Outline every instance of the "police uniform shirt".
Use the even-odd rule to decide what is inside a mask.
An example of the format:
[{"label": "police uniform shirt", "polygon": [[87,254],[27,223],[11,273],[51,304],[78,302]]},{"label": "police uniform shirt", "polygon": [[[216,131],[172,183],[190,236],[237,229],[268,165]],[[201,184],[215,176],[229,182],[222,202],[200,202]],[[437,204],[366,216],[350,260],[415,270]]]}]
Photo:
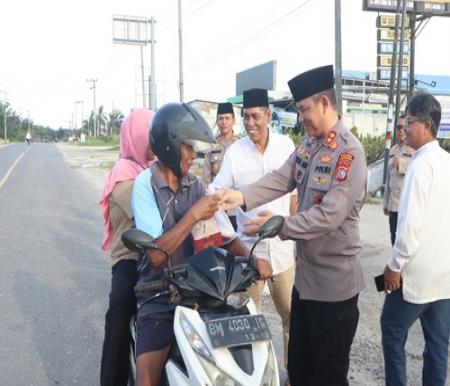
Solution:
[{"label": "police uniform shirt", "polygon": [[[413,149],[405,144],[401,146],[397,144],[392,147],[390,151],[389,160],[387,170],[387,176],[386,187],[384,195],[384,200],[383,207],[388,209],[389,212],[398,212],[400,195],[404,182],[406,171],[412,159],[414,149]],[[398,169],[394,164],[394,158],[398,158],[399,163]]]},{"label": "police uniform shirt", "polygon": [[205,154],[204,160],[203,177],[203,182],[205,186],[212,182],[216,176],[219,172],[226,150],[238,139],[234,134],[230,140],[224,140],[220,135],[216,139],[216,144],[209,150]]},{"label": "police uniform shirt", "polygon": [[356,295],[365,287],[362,269],[358,256],[361,249],[359,234],[359,213],[365,198],[367,175],[366,157],[362,146],[353,134],[339,120],[324,139],[305,138],[293,154],[283,166],[250,185],[242,188],[246,209],[250,210],[297,188],[299,199],[298,213],[294,216],[285,217],[285,223],[280,234],[280,238],[296,240],[296,256],[297,260],[295,286],[301,299],[320,301],[343,301]]}]

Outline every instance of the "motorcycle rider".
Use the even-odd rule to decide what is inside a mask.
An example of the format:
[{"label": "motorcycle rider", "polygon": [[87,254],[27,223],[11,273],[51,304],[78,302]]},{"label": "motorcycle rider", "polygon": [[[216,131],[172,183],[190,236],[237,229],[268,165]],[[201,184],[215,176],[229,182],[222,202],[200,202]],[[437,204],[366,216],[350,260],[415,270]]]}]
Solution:
[{"label": "motorcycle rider", "polygon": [[[197,111],[187,104],[169,103],[160,108],[153,118],[149,143],[158,160],[136,178],[132,198],[132,209],[137,229],[143,230],[155,238],[157,246],[172,256],[173,265],[183,263],[185,259],[193,254],[194,248],[191,231],[198,222],[212,217],[218,208],[218,197],[214,195],[205,195],[205,189],[199,179],[189,172],[198,151],[198,144],[214,144],[214,137],[208,124]],[[136,378],[138,386],[159,386],[161,374],[174,337],[173,324],[175,305],[165,296],[143,304],[148,299],[157,293],[151,291],[137,294],[138,299],[136,357]],[[143,285],[163,277],[163,270],[168,264],[165,254],[157,250],[147,250],[146,255],[140,257],[138,265],[139,276],[138,285]],[[248,249],[235,237],[231,240],[225,240],[223,247],[234,255],[248,256]],[[256,267],[262,280],[272,276],[270,264],[265,260],[256,258]]]}]

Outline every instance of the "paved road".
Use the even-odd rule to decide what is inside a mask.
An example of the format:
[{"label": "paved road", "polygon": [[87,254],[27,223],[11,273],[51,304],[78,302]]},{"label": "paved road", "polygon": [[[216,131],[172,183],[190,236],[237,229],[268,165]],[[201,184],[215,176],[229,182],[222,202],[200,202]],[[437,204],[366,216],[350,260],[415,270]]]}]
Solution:
[{"label": "paved road", "polygon": [[[0,385],[40,386],[49,385],[72,385],[97,386],[104,320],[109,286],[109,257],[98,249],[102,238],[102,220],[97,202],[107,174],[105,170],[80,168],[92,163],[91,158],[106,160],[116,159],[117,155],[107,150],[84,150],[75,146],[48,144],[36,144],[29,147],[23,144],[0,147],[0,325]],[[384,295],[375,291],[373,277],[382,271],[390,251],[388,225],[380,205],[365,205],[361,213],[361,236],[363,248],[361,255],[367,286],[360,296],[360,321],[353,346],[349,376],[351,386],[382,386],[384,380],[379,321]],[[407,347],[409,386],[420,386],[423,340],[420,326],[416,323],[409,335]],[[282,359],[282,351],[280,322],[271,303],[263,305],[272,330],[279,365]],[[11,166],[23,154],[21,158],[11,171]],[[59,148],[67,155],[61,155]],[[9,177],[4,178],[9,169]]]},{"label": "paved road", "polygon": [[0,385],[34,385],[98,385],[98,373],[104,314],[107,299],[109,282],[109,268],[106,256],[99,251],[102,219],[97,205],[98,195],[76,169],[72,169],[63,162],[63,158],[55,144],[36,144],[29,147],[18,144],[0,148],[0,179],[21,153],[25,153],[0,189],[0,253],[2,266],[0,272]]}]

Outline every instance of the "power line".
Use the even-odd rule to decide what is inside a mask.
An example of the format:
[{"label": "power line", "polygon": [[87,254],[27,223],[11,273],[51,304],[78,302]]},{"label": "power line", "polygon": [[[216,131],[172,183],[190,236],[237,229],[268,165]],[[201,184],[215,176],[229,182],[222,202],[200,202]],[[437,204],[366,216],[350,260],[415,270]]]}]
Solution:
[{"label": "power line", "polygon": [[[195,71],[200,68],[210,64],[214,62],[238,48],[259,39],[271,31],[275,27],[287,18],[291,17],[302,8],[313,0],[306,0],[298,6],[294,8],[284,15],[275,21],[267,25],[261,29],[244,40],[233,46],[227,50],[213,57],[209,61],[205,61],[199,64],[195,65],[184,73],[188,74]],[[218,47],[223,41],[216,43]]]},{"label": "power line", "polygon": [[[159,32],[163,31],[169,28],[169,27],[173,27],[178,21],[177,17],[173,15],[172,15],[165,20],[160,21],[157,27]],[[205,3],[191,12],[186,14],[183,18],[183,21],[200,11],[200,10],[204,8],[214,1],[215,0],[210,0]],[[193,5],[197,3],[202,0],[194,0],[193,2],[188,4],[187,6],[183,8],[183,12],[192,8]]]}]

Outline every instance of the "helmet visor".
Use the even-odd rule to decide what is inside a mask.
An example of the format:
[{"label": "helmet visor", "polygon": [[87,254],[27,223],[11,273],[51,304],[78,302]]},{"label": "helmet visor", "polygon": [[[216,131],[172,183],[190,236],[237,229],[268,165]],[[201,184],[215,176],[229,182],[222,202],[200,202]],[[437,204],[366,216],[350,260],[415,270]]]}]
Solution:
[{"label": "helmet visor", "polygon": [[208,142],[197,140],[190,139],[186,139],[181,142],[184,143],[184,144],[192,146],[193,148],[196,152],[204,152],[210,149],[211,147],[211,142],[208,141]]}]

